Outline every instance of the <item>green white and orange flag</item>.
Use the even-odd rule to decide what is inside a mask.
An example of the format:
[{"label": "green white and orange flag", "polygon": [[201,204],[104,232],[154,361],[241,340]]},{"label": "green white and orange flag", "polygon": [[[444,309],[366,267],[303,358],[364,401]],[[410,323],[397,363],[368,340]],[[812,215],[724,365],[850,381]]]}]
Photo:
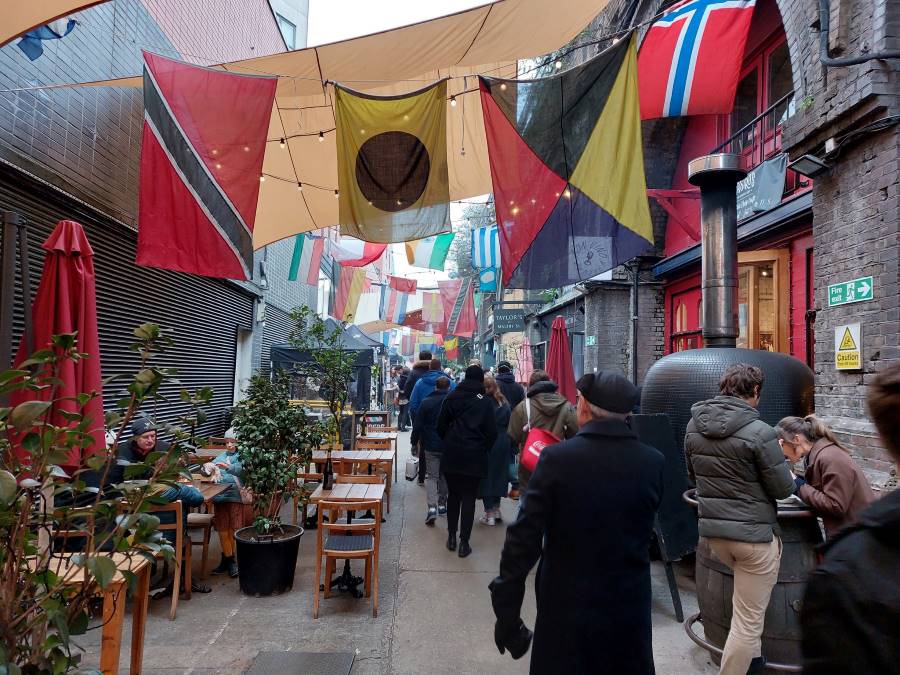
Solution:
[{"label": "green white and orange flag", "polygon": [[337,264],[333,266],[335,277],[333,285],[334,293],[331,316],[344,322],[352,323],[355,318],[361,296],[371,288],[371,282],[362,268],[348,268]]},{"label": "green white and orange flag", "polygon": [[451,232],[421,239],[414,241],[406,242],[406,251],[409,264],[413,266],[431,269],[443,270],[446,258],[455,235]]}]

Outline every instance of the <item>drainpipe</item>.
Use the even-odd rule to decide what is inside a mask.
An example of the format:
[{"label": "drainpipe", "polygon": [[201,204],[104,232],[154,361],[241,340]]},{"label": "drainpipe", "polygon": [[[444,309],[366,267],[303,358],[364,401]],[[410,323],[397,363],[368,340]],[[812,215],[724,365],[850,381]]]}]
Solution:
[{"label": "drainpipe", "polygon": [[638,348],[637,344],[638,326],[638,308],[639,279],[640,261],[635,261],[632,269],[631,314],[632,312],[631,321],[632,373],[632,381],[637,387],[638,381]]},{"label": "drainpipe", "polygon": [[705,347],[736,347],[738,332],[737,301],[738,280],[737,275],[737,245],[736,186],[747,174],[740,154],[720,153],[700,157],[690,161],[688,167],[688,178],[690,183],[701,188],[702,298],[702,331]]}]

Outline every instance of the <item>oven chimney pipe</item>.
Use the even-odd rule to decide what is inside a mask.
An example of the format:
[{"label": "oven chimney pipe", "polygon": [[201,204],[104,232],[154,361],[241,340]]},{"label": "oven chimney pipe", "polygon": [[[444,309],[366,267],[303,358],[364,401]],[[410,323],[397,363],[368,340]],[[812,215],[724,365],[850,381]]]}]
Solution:
[{"label": "oven chimney pipe", "polygon": [[747,175],[741,155],[727,153],[720,153],[699,157],[688,163],[688,181],[701,189],[702,293],[702,331],[705,347],[736,347],[738,334],[737,297],[738,284],[737,273],[737,243],[736,184]]}]

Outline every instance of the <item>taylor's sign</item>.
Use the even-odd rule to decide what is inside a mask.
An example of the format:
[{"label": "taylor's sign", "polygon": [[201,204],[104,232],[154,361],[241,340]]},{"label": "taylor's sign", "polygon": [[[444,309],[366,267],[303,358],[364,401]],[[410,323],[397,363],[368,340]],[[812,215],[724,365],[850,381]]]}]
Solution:
[{"label": "taylor's sign", "polygon": [[524,330],[524,309],[496,309],[494,312],[494,325],[493,329],[495,333],[520,332]]},{"label": "taylor's sign", "polygon": [[861,346],[861,327],[859,323],[837,326],[834,333],[835,349],[835,366],[837,370],[858,370],[862,369]]},{"label": "taylor's sign", "polygon": [[740,221],[751,216],[756,212],[765,211],[775,207],[780,203],[783,192],[787,159],[786,155],[782,154],[763,163],[755,168],[741,181],[737,185],[736,191],[737,203],[737,220]]}]

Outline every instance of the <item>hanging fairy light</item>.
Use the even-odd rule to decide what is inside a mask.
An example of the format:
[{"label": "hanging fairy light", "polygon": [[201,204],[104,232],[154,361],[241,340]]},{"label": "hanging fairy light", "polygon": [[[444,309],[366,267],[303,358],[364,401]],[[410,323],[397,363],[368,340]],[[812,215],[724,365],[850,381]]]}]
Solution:
[{"label": "hanging fairy light", "polygon": [[339,191],[340,190],[336,189],[334,191],[334,196],[336,199],[339,198]]},{"label": "hanging fairy light", "polygon": [[279,147],[282,149],[285,149],[286,145],[286,140],[285,138],[281,138],[279,143]]},{"label": "hanging fairy light", "polygon": [[457,103],[455,94],[454,96],[453,94],[450,99],[450,103],[451,107],[456,107]]},{"label": "hanging fairy light", "polygon": [[501,91],[505,91],[507,88],[507,84],[504,82],[500,84],[500,87]]},{"label": "hanging fairy light", "polygon": [[263,181],[264,183],[266,179],[265,175],[260,175],[259,179],[262,184]]},{"label": "hanging fairy light", "polygon": [[298,180],[297,186],[297,190],[301,192],[303,191],[303,189],[302,182],[299,182]]},{"label": "hanging fairy light", "polygon": [[560,70],[562,67],[562,63],[560,59],[557,59],[555,62],[555,68],[556,70]]},{"label": "hanging fairy light", "polygon": [[319,142],[324,142],[325,138],[324,137],[324,132],[320,131],[318,135],[319,139]]}]

